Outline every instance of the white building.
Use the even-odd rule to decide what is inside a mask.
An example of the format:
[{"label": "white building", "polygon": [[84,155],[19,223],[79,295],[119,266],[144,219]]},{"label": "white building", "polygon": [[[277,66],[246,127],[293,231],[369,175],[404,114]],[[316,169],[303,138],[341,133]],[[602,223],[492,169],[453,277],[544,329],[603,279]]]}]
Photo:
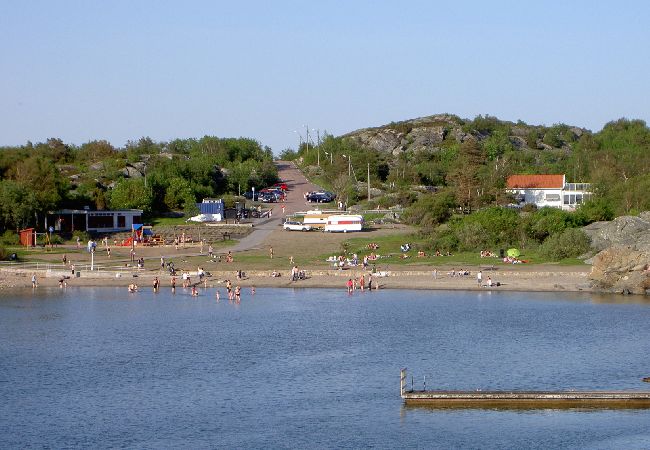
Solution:
[{"label": "white building", "polygon": [[572,211],[579,205],[591,197],[591,185],[588,183],[567,183],[564,173],[561,175],[513,175],[508,178],[507,183],[507,191],[514,194],[517,204],[521,205],[528,204],[535,204],[538,208],[545,207],[553,207],[565,210]]}]

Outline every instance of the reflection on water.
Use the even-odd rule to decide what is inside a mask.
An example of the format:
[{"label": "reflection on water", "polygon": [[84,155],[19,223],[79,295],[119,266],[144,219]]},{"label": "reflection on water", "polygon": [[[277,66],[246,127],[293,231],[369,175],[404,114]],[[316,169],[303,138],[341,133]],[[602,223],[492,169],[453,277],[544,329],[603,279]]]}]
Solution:
[{"label": "reflection on water", "polygon": [[258,289],[254,296],[245,291],[240,305],[216,300],[214,290],[203,291],[194,299],[188,291],[130,294],[115,288],[78,289],[68,288],[7,295],[0,299],[0,446],[4,448],[29,447],[238,447],[291,448],[300,447],[545,448],[576,447],[595,448],[650,447],[650,410],[571,410],[436,409],[404,406],[399,395],[399,369],[406,366],[416,376],[415,385],[426,376],[428,389],[533,389],[537,390],[644,389],[641,377],[650,375],[650,303],[634,297],[544,293],[409,291],[357,292],[350,297],[342,290]]}]

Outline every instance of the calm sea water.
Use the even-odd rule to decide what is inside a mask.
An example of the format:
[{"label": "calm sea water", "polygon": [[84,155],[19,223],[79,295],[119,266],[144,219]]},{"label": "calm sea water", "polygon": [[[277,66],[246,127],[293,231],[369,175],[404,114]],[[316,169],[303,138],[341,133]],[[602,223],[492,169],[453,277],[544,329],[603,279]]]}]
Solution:
[{"label": "calm sea water", "polygon": [[215,301],[213,289],[194,299],[187,291],[128,294],[117,288],[39,290],[0,298],[0,448],[98,448],[111,447],[144,448],[650,448],[650,410],[439,410],[404,406],[399,396],[399,369],[407,366],[418,387],[426,374],[428,388],[473,389],[648,389],[639,379],[650,374],[650,303],[617,304],[623,297],[495,292],[385,291],[348,295],[342,290],[287,290],[259,288],[254,296],[246,289],[241,304]]}]

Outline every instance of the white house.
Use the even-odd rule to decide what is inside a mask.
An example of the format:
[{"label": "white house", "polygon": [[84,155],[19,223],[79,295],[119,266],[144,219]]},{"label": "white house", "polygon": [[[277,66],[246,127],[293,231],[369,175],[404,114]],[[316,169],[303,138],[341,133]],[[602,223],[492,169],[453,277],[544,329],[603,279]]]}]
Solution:
[{"label": "white house", "polygon": [[518,205],[529,204],[535,204],[538,208],[545,207],[553,207],[571,211],[591,197],[591,185],[588,183],[567,183],[564,173],[560,175],[513,175],[508,178],[507,183],[507,191],[514,194]]}]

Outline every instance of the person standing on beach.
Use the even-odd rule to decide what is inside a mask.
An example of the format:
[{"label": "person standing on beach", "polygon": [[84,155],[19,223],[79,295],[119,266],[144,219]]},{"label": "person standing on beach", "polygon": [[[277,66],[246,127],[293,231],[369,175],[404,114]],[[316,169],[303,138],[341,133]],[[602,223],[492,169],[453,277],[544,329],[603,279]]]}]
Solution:
[{"label": "person standing on beach", "polygon": [[373,279],[372,274],[369,274],[368,279],[368,290],[371,291],[372,291],[372,287]]},{"label": "person standing on beach", "polygon": [[362,274],[359,279],[359,287],[361,291],[364,291],[365,287],[365,278],[363,274]]},{"label": "person standing on beach", "polygon": [[273,247],[270,247],[269,249],[269,253],[270,259],[273,259],[274,254]]},{"label": "person standing on beach", "polygon": [[482,285],[482,273],[479,269],[479,272],[477,274],[477,282],[479,287],[483,286]]},{"label": "person standing on beach", "polygon": [[352,294],[353,290],[353,282],[351,278],[349,278],[346,284],[347,288],[347,290],[348,294]]},{"label": "person standing on beach", "polygon": [[35,272],[32,276],[31,280],[32,284],[32,288],[36,288],[37,286],[37,282]]}]

